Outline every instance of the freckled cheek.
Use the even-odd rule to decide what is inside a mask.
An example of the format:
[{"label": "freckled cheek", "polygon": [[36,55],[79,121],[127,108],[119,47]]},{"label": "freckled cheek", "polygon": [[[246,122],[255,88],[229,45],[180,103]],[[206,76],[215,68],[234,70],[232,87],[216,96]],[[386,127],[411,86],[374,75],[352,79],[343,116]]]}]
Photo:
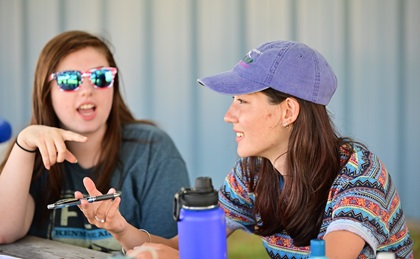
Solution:
[{"label": "freckled cheek", "polygon": [[273,129],[277,128],[280,124],[280,120],[279,119],[274,117],[273,114],[270,113],[266,115],[264,119],[267,128]]},{"label": "freckled cheek", "polygon": [[59,98],[63,96],[56,96],[52,95],[52,102],[53,108],[55,112],[62,122],[63,116],[67,115],[68,116],[71,112],[75,112],[76,111],[73,107],[70,96],[67,96],[67,98]]},{"label": "freckled cheek", "polygon": [[102,99],[104,103],[105,108],[104,110],[109,114],[111,109],[112,109],[113,98],[113,94],[111,91],[111,94],[109,94]]},{"label": "freckled cheek", "polygon": [[246,130],[246,134],[253,139],[255,139],[255,141],[259,141],[262,139],[260,138],[265,138],[267,133],[267,124],[266,126],[267,120],[264,119],[266,118],[261,118],[254,120],[248,124],[249,126]]},{"label": "freckled cheek", "polygon": [[274,121],[272,117],[263,117],[265,118],[261,118],[261,120],[255,122],[255,124],[254,137],[258,138],[261,141],[266,141],[270,139],[277,131],[275,130],[278,126],[278,122]]}]

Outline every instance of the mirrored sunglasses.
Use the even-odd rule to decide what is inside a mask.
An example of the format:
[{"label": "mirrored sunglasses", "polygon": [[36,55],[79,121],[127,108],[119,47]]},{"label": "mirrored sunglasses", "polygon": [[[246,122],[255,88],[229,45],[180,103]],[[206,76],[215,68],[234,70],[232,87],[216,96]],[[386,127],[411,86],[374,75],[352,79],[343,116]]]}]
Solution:
[{"label": "mirrored sunglasses", "polygon": [[95,88],[99,88],[103,89],[112,87],[116,73],[117,73],[117,68],[111,67],[104,67],[100,68],[95,68],[84,72],[76,70],[68,70],[54,73],[50,75],[49,81],[56,80],[57,84],[61,90],[66,91],[77,91],[82,83],[84,77],[89,77],[90,82],[94,85]]}]

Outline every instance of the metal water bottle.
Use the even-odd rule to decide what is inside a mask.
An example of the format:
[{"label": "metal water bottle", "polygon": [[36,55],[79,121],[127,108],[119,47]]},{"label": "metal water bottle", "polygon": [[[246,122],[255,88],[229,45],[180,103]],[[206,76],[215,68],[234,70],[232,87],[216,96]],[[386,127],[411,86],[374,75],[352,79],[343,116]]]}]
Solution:
[{"label": "metal water bottle", "polygon": [[227,257],[226,225],[224,212],[218,205],[218,192],[213,187],[211,178],[207,177],[197,177],[194,188],[182,188],[179,192],[175,194],[174,205],[174,218],[178,223],[178,238],[180,259],[223,259]]}]

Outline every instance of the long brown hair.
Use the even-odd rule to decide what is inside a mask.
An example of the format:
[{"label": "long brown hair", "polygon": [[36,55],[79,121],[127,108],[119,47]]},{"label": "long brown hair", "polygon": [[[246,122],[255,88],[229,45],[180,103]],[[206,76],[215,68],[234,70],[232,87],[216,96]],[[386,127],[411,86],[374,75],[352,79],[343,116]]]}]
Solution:
[{"label": "long brown hair", "polygon": [[[82,31],[67,31],[56,36],[47,43],[41,52],[36,66],[33,90],[31,125],[44,125],[54,127],[60,127],[60,123],[58,118],[53,109],[51,97],[51,88],[49,80],[49,76],[54,72],[60,61],[70,54],[87,47],[92,47],[104,54],[110,66],[118,68],[111,51],[109,42],[89,33]],[[120,82],[119,73],[117,73],[114,80],[113,87],[113,104],[107,122],[107,127],[106,132],[101,144],[101,151],[99,159],[99,164],[95,167],[93,176],[95,180],[98,190],[104,193],[109,189],[112,175],[119,163],[118,156],[122,139],[122,125],[135,122],[142,123],[153,124],[152,122],[143,120],[136,120],[125,103],[120,93]],[[62,186],[62,181],[64,168],[63,164],[56,164],[51,167],[46,188],[47,194],[47,198],[46,202],[55,202],[60,197]],[[32,180],[34,180],[41,176],[46,170],[43,165],[41,155],[37,152],[35,159],[35,163]],[[14,144],[12,144],[5,159],[0,166],[0,171],[4,166]]]},{"label": "long brown hair", "polygon": [[[300,111],[298,117],[294,123],[289,141],[286,165],[289,175],[285,181],[284,188],[280,188],[279,172],[273,166],[268,159],[256,157],[250,157],[243,160],[242,171],[250,182],[249,190],[256,193],[255,210],[261,217],[261,223],[255,228],[255,233],[262,236],[267,236],[286,231],[293,239],[295,246],[308,246],[311,239],[316,238],[321,225],[330,188],[341,168],[339,147],[346,147],[350,154],[352,139],[338,137],[327,110],[325,106],[313,103],[294,97],[300,103]],[[261,92],[268,96],[270,103],[277,104],[291,96],[270,88]],[[256,183],[254,180],[256,175],[258,179]]]}]

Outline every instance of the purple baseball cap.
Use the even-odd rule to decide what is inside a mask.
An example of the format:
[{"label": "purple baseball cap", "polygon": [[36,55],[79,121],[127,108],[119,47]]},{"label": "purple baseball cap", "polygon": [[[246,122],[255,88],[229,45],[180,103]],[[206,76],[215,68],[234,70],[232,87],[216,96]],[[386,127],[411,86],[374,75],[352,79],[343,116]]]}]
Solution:
[{"label": "purple baseball cap", "polygon": [[268,88],[272,88],[279,91],[317,104],[326,105],[328,104],[337,87],[337,79],[332,69],[322,55],[317,51],[301,43],[289,41],[275,41],[265,43],[256,48],[249,51],[242,60],[239,61],[232,70],[211,76],[198,79],[199,83],[219,93],[233,95],[247,94],[261,91]]}]

